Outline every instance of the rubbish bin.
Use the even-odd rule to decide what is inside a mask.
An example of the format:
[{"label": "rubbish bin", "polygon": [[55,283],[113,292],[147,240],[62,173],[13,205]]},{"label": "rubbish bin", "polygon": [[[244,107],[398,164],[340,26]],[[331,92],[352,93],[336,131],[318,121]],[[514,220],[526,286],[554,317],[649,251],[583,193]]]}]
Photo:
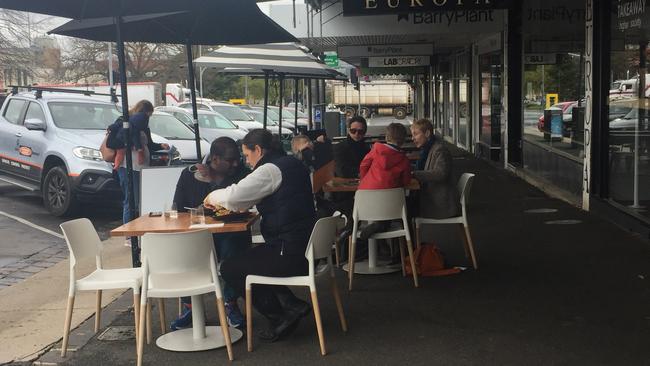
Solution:
[{"label": "rubbish bin", "polygon": [[558,109],[544,109],[544,122],[542,130],[544,134],[544,139],[548,141],[552,139],[561,139],[564,126],[563,125],[563,115],[562,110]]}]

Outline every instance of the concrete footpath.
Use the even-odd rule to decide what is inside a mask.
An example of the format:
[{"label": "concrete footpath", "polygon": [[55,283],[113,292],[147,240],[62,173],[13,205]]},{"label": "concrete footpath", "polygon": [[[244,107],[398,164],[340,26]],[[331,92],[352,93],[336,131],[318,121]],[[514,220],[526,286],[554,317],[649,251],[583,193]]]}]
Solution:
[{"label": "concrete footpath", "polygon": [[[313,364],[348,365],[648,365],[650,361],[650,249],[649,243],[609,222],[547,195],[518,178],[485,162],[454,151],[454,175],[469,171],[477,174],[469,207],[469,220],[478,258],[479,270],[469,269],[457,275],[422,279],[420,288],[414,288],[412,279],[402,277],[400,273],[378,276],[355,276],[355,291],[346,291],[344,271],[337,272],[349,329],[347,335],[341,331],[332,297],[327,286],[320,287],[319,297],[328,352],[327,357],[320,356],[313,316],[306,317],[290,337],[272,344],[255,341],[255,352],[247,352],[244,340],[234,345],[235,363],[243,365],[298,365]],[[39,279],[51,285],[31,292],[23,302],[7,299],[6,292],[0,293],[3,302],[13,301],[0,309],[4,312],[23,307],[34,307],[41,317],[34,316],[26,309],[20,317],[11,317],[14,326],[31,327],[32,319],[43,319],[43,332],[52,334],[39,340],[41,345],[60,337],[66,284],[55,290],[54,282],[67,283],[67,268]],[[135,346],[132,339],[102,340],[91,335],[87,344],[64,360],[56,359],[51,352],[39,359],[40,364],[85,365],[116,365],[135,364]],[[144,347],[144,360],[146,365],[201,365],[228,364],[225,349],[188,353],[166,352],[152,344]],[[449,264],[467,266],[456,228],[440,227],[427,233],[444,252]],[[109,307],[109,312],[121,310],[108,327],[133,325],[132,314],[125,310],[131,296],[127,293]],[[214,325],[217,319],[212,296],[206,296],[207,322]],[[1,333],[3,345],[22,346],[8,334]],[[167,302],[167,324],[177,310],[172,300]],[[82,306],[87,315],[92,307],[92,294]],[[154,338],[160,334],[157,316],[153,316]],[[264,320],[255,315],[254,329],[259,329]],[[295,293],[308,300],[307,291],[300,289]],[[91,319],[78,329],[87,333]],[[24,356],[29,347],[13,353]],[[9,328],[3,317],[2,328],[6,333]],[[12,287],[11,297],[21,293]],[[27,283],[21,291],[31,291]],[[85,317],[78,311],[77,319]]]},{"label": "concrete footpath", "polygon": [[[23,362],[35,359],[44,351],[61,339],[68,293],[69,275],[69,261],[66,259],[18,283],[0,290],[0,359],[0,364],[11,362]],[[123,240],[109,240],[104,242],[105,248],[104,258],[105,268],[116,268],[130,265],[130,249],[123,246]],[[71,326],[76,327],[93,314],[95,307],[95,292],[82,292],[75,298],[75,309]],[[108,304],[121,295],[123,291],[104,291],[103,296],[103,304]],[[89,273],[95,266],[94,260],[87,262],[81,262],[78,267],[78,273]]]}]

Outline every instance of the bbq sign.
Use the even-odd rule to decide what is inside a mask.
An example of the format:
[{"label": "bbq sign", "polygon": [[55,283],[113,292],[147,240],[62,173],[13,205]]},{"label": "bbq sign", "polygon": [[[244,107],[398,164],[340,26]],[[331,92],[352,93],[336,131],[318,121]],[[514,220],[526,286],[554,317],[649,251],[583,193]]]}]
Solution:
[{"label": "bbq sign", "polygon": [[343,0],[343,12],[344,16],[349,16],[370,15],[399,13],[418,12],[441,11],[483,10],[490,9],[507,8],[507,4],[510,0]]}]

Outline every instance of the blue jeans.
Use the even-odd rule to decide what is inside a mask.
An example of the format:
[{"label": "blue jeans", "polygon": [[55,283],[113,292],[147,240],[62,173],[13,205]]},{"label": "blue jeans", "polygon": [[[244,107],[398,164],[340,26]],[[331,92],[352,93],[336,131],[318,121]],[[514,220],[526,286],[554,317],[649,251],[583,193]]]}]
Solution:
[{"label": "blue jeans", "polygon": [[[123,223],[127,223],[133,219],[130,215],[129,204],[129,198],[127,182],[127,171],[125,167],[120,167],[117,172],[118,174],[120,185],[123,195]],[[140,171],[133,171],[133,180],[134,194],[135,208],[137,212],[139,206],[140,186]]]}]

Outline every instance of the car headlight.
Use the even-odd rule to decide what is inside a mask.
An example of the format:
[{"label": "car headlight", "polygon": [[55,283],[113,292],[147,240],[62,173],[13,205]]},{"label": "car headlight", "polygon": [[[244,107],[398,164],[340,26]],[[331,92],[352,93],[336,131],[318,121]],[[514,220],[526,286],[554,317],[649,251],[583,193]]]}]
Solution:
[{"label": "car headlight", "polygon": [[73,149],[73,154],[78,158],[88,160],[99,161],[103,161],[103,157],[100,151],[95,149],[84,147],[77,147]]}]

